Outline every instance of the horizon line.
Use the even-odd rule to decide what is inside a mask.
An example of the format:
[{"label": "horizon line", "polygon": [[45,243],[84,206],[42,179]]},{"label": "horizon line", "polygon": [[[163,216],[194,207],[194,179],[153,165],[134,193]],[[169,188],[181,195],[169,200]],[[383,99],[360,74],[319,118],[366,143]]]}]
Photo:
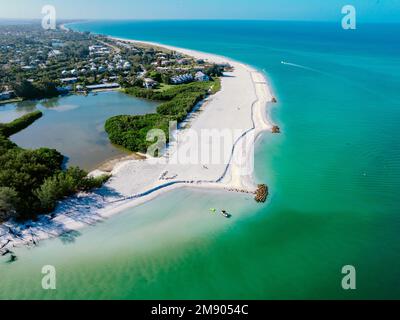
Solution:
[{"label": "horizon line", "polygon": [[[215,18],[211,19],[207,18],[197,18],[193,19],[187,18],[158,18],[154,19],[150,18],[58,18],[57,20],[60,22],[82,22],[105,21],[136,21],[140,22],[163,21],[239,21],[246,22],[244,21],[265,22],[304,22],[327,23],[337,23],[337,20],[323,20],[301,19],[261,19],[239,18]],[[361,24],[400,24],[400,21],[388,21],[366,20],[359,20],[358,23]],[[41,21],[41,18],[18,18],[0,17],[0,20],[21,21]]]}]

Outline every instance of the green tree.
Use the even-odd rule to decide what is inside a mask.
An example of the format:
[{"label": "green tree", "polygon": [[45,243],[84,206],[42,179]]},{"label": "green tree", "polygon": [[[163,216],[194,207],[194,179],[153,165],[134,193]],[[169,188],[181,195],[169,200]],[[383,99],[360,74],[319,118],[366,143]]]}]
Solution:
[{"label": "green tree", "polygon": [[162,77],[161,73],[160,73],[156,71],[152,71],[149,73],[149,77],[158,82],[162,82]]},{"label": "green tree", "polygon": [[0,222],[5,221],[10,218],[16,216],[16,207],[18,200],[18,195],[16,191],[14,189],[6,187],[0,187]]},{"label": "green tree", "polygon": [[51,177],[47,179],[46,179],[42,185],[38,189],[34,191],[34,193],[39,200],[40,201],[40,205],[43,211],[46,212],[50,212],[55,209],[57,199],[59,198],[59,183],[57,177]]},{"label": "green tree", "polygon": [[15,83],[14,88],[15,94],[19,97],[27,99],[34,99],[38,97],[39,95],[39,91],[35,88],[31,82],[24,80]]},{"label": "green tree", "polygon": [[218,77],[223,76],[223,67],[221,67],[215,64],[213,64],[213,65],[205,70],[205,73],[210,76],[213,77]]}]

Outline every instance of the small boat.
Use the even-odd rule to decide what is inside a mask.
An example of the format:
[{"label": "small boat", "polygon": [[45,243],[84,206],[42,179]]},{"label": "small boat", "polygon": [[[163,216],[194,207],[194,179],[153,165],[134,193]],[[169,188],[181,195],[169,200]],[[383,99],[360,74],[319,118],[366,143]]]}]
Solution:
[{"label": "small boat", "polygon": [[222,210],[221,213],[225,218],[231,218],[231,215],[228,213],[226,212],[228,211]]}]

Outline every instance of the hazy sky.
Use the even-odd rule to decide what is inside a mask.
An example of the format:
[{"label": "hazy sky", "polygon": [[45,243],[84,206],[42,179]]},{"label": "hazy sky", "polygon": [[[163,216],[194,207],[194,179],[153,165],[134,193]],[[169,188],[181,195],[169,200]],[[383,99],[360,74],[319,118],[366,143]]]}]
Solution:
[{"label": "hazy sky", "polygon": [[269,19],[292,20],[336,20],[341,18],[341,8],[347,4],[353,5],[357,10],[358,21],[377,21],[400,22],[400,0],[0,0],[0,18],[41,18],[41,7],[47,4],[54,5],[57,11],[57,17],[61,19],[180,19]]}]

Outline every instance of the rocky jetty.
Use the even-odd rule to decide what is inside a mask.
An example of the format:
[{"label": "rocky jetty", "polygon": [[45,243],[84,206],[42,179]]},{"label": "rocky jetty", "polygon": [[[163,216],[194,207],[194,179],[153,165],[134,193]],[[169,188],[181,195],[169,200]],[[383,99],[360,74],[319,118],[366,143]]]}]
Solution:
[{"label": "rocky jetty", "polygon": [[267,185],[263,184],[259,184],[261,185],[258,185],[258,188],[256,192],[255,198],[256,202],[262,203],[266,202],[269,192]]},{"label": "rocky jetty", "polygon": [[275,125],[274,127],[273,125],[272,132],[273,133],[277,134],[281,132],[279,127]]}]

